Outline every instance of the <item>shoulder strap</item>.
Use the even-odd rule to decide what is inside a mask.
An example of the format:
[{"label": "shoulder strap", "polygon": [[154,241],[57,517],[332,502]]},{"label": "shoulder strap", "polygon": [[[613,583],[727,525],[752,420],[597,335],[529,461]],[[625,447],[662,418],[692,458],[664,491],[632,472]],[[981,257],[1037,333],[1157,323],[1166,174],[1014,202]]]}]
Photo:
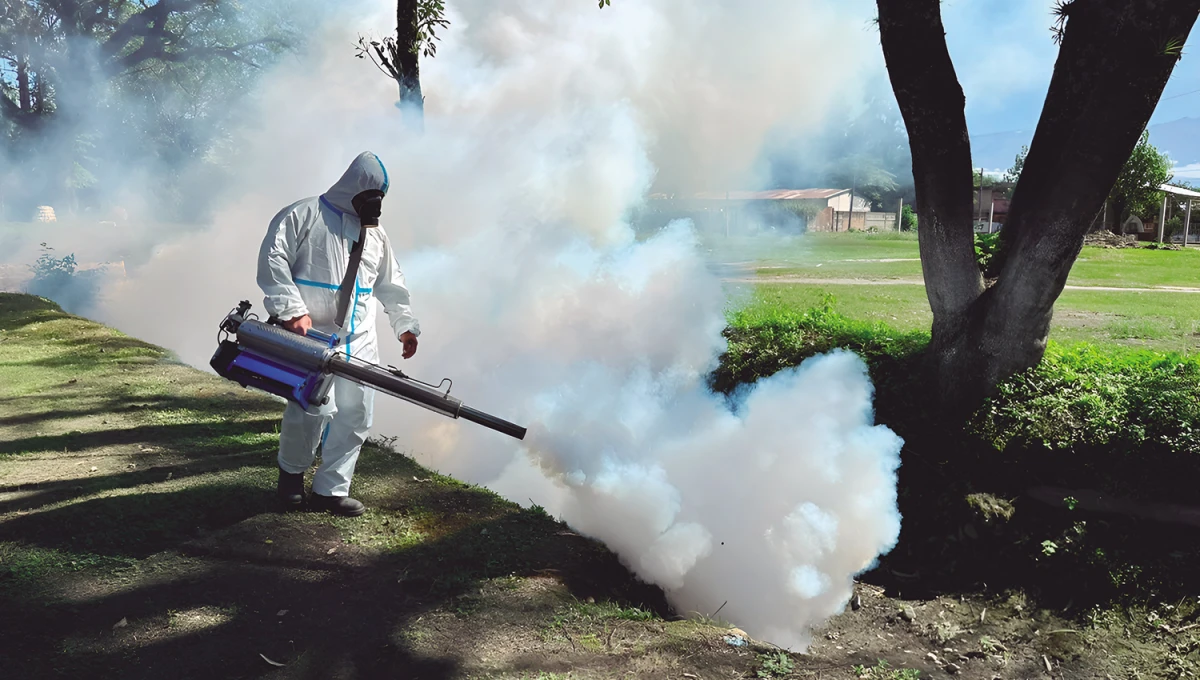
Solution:
[{"label": "shoulder strap", "polygon": [[338,290],[338,302],[335,323],[336,327],[340,329],[344,325],[350,301],[357,286],[357,273],[360,265],[364,243],[367,238],[367,230],[362,228],[359,238],[352,247],[346,273]]}]

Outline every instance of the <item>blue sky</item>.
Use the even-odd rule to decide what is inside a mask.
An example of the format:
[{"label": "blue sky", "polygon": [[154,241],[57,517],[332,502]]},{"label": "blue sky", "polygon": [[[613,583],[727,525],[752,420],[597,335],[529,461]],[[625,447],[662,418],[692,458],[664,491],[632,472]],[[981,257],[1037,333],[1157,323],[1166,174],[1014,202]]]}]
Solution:
[{"label": "blue sky", "polygon": [[[1038,120],[1057,54],[1050,30],[1053,23],[1051,0],[944,0],[943,15],[949,47],[966,94],[968,123],[973,136],[1016,130],[1032,130]],[[1150,123],[1156,124],[1186,117],[1200,117],[1200,92],[1192,92],[1200,89],[1200,53],[1193,50],[1198,43],[1194,31],[1184,54],[1164,92],[1164,98]]]}]

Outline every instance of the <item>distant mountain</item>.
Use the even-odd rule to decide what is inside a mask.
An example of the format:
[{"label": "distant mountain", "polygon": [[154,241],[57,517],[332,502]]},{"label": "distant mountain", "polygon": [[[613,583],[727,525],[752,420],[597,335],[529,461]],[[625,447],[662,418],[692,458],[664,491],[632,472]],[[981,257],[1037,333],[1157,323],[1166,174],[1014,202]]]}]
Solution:
[{"label": "distant mountain", "polygon": [[[1149,129],[1151,143],[1164,152],[1179,166],[1200,164],[1200,118],[1184,118],[1152,126]],[[1010,167],[1023,145],[1029,145],[1033,135],[1033,130],[1000,132],[971,137],[972,154],[975,165],[990,170],[1004,170]]]}]

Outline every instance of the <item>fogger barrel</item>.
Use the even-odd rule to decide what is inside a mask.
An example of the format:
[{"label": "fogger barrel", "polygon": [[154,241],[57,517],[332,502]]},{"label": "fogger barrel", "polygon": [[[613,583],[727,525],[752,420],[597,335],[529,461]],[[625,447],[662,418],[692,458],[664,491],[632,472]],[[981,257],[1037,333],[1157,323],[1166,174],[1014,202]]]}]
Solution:
[{"label": "fogger barrel", "polygon": [[244,301],[221,323],[221,330],[226,333],[210,363],[217,373],[244,386],[257,388],[293,401],[306,410],[326,404],[332,376],[339,376],[402,399],[448,417],[464,419],[518,439],[524,439],[526,428],[470,407],[437,386],[417,381],[395,368],[381,366],[350,356],[339,350],[337,337],[311,330],[304,336],[289,331],[274,323],[264,323],[248,316],[250,304]]}]

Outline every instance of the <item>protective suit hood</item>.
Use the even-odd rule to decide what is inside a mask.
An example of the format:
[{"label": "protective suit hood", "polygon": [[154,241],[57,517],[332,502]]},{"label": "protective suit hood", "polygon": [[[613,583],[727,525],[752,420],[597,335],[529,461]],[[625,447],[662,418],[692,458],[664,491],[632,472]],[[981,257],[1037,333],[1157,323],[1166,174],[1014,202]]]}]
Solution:
[{"label": "protective suit hood", "polygon": [[372,152],[363,152],[354,159],[342,176],[320,199],[341,213],[358,216],[352,204],[352,199],[361,192],[371,190],[379,190],[386,194],[389,186],[388,174],[380,159]]}]

